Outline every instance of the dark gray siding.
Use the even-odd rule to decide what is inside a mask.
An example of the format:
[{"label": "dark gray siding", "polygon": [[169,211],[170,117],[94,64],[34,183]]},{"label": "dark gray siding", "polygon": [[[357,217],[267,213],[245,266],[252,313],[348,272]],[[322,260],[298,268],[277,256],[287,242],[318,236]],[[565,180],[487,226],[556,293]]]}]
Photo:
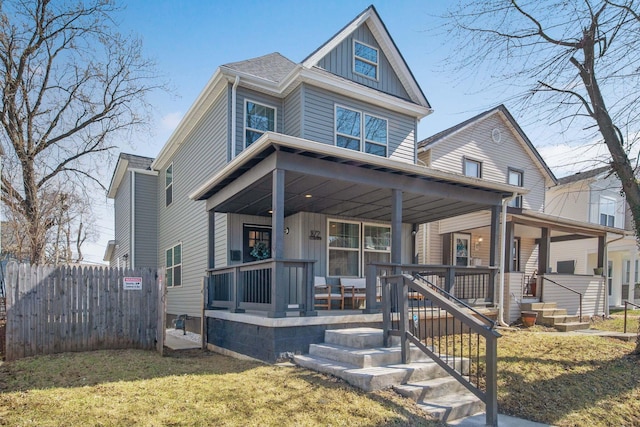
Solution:
[{"label": "dark gray siding", "polygon": [[283,133],[283,103],[281,99],[264,94],[238,85],[236,93],[236,155],[240,153],[244,148],[245,144],[244,130],[245,118],[245,99],[271,107],[276,108],[276,131]]},{"label": "dark gray siding", "polygon": [[[167,312],[172,315],[185,313],[194,316],[200,316],[202,300],[201,287],[208,261],[208,217],[204,202],[190,200],[188,196],[227,163],[228,136],[227,132],[228,116],[228,106],[227,91],[223,91],[190,134],[186,136],[172,157],[173,167],[173,202],[169,207],[165,207],[165,173],[168,163],[159,171],[157,191],[158,207],[158,266],[166,266],[165,250],[182,242],[182,286],[168,289],[168,299]],[[216,238],[227,239],[224,235]]]},{"label": "dark gray siding", "polygon": [[134,223],[135,231],[135,258],[134,262],[136,267],[144,267],[157,268],[157,236],[158,232],[157,225],[157,185],[158,177],[152,175],[141,173],[135,173],[135,219]]},{"label": "dark gray siding", "polygon": [[329,91],[308,85],[304,85],[303,89],[304,97],[303,113],[304,121],[304,138],[331,145],[335,145],[335,128],[334,117],[336,104],[384,118],[388,120],[388,157],[395,160],[408,162],[413,164],[415,155],[415,130],[416,122],[415,118],[398,113]]},{"label": "dark gray siding", "polygon": [[304,119],[302,112],[303,84],[301,84],[286,97],[284,101],[284,129],[283,133],[297,137],[302,137],[303,133],[302,126]]},{"label": "dark gray siding", "polygon": [[[318,62],[318,66],[330,72],[340,76],[386,93],[409,100],[410,98],[392,67],[366,24],[359,27],[339,45]],[[378,80],[371,79],[353,72],[353,41],[355,40],[378,49],[379,59]]]},{"label": "dark gray siding", "polygon": [[131,214],[131,172],[127,170],[119,186],[114,199],[114,226],[116,246],[114,249],[110,265],[113,266],[118,266],[118,258],[120,258],[120,266],[124,266],[122,256],[129,253],[130,246]]}]

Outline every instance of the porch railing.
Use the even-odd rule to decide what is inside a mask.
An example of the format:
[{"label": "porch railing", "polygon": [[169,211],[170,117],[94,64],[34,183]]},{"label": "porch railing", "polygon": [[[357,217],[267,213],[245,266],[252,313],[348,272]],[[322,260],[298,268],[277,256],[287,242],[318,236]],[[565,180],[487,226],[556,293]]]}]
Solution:
[{"label": "porch railing", "polygon": [[284,317],[287,311],[296,311],[304,315],[314,315],[313,306],[314,260],[276,260],[270,259],[221,268],[208,270],[207,309],[228,309],[233,312],[243,312],[247,310],[264,311],[268,313],[269,317]]},{"label": "porch railing", "polygon": [[627,333],[627,318],[628,306],[630,305],[632,306],[640,309],[640,305],[628,301],[624,301],[624,330],[623,328],[624,333]]},{"label": "porch railing", "polygon": [[429,278],[417,275],[400,274],[380,277],[382,292],[383,322],[385,345],[390,345],[392,336],[400,336],[403,363],[410,362],[410,344],[414,345],[427,355],[485,403],[486,407],[486,425],[497,426],[497,340],[501,335],[494,330],[495,323],[490,319],[442,288],[432,283]]}]

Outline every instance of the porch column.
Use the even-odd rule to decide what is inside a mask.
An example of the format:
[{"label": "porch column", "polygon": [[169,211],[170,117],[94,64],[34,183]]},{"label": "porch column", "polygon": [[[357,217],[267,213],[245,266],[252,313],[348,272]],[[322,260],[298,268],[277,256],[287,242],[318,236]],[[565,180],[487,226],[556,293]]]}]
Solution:
[{"label": "porch column", "polygon": [[[402,199],[403,195],[401,190],[394,189],[392,192],[392,216],[391,233],[392,237],[391,248],[391,262],[395,264],[400,264],[402,261],[401,255],[402,243]],[[401,271],[397,268],[396,275]]]},{"label": "porch column", "polygon": [[630,268],[629,277],[630,277],[627,297],[626,299],[631,302],[634,302],[635,296],[635,285],[636,281],[635,278],[637,274],[636,269],[637,251],[636,247],[632,247],[629,251],[631,256],[630,263]]},{"label": "porch column", "polygon": [[513,262],[514,240],[514,231],[515,225],[512,221],[506,223],[505,241],[504,268],[505,272],[508,273],[512,271],[513,267]]},{"label": "porch column", "polygon": [[283,288],[284,282],[284,269],[281,261],[284,257],[284,203],[285,181],[285,171],[280,169],[275,169],[272,173],[272,238],[271,258],[275,261],[272,265],[271,290],[272,299],[270,312],[268,314],[269,317],[286,317],[286,304],[287,290]]},{"label": "porch column", "polygon": [[500,204],[495,206],[492,206],[491,211],[490,236],[489,266],[495,266],[498,258],[499,246],[499,224],[501,212],[501,208]]},{"label": "porch column", "polygon": [[549,267],[550,257],[550,246],[551,242],[550,229],[548,228],[541,228],[541,238],[539,243],[538,266],[538,274],[543,275],[547,273]]},{"label": "porch column", "polygon": [[603,272],[604,270],[605,246],[605,242],[606,236],[599,236],[598,239],[598,244],[597,263],[597,267],[599,268],[603,268]]}]

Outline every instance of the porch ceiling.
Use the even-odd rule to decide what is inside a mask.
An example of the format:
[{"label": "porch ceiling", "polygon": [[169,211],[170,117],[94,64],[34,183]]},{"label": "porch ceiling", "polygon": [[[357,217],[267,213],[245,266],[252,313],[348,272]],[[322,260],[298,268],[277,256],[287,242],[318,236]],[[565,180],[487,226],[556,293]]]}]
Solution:
[{"label": "porch ceiling", "polygon": [[269,216],[272,208],[272,172],[277,169],[285,171],[284,216],[303,211],[335,216],[353,217],[371,220],[390,221],[392,210],[392,189],[398,189],[403,192],[402,207],[402,221],[406,223],[423,223],[485,209],[490,206],[500,204],[502,198],[510,194],[516,188],[503,184],[488,184],[466,177],[432,171],[424,167],[383,159],[373,159],[369,156],[334,147],[289,137],[277,135],[282,140],[277,144],[263,140],[260,147],[250,147],[251,152],[231,163],[228,168],[211,179],[190,197],[207,201],[207,209],[218,212],[265,216]]}]

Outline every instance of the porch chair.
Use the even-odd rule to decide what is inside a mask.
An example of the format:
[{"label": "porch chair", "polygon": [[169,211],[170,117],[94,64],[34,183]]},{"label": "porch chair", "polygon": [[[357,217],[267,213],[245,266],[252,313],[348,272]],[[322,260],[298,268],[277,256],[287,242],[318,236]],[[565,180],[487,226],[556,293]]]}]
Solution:
[{"label": "porch chair", "polygon": [[340,283],[344,290],[345,294],[345,298],[351,298],[351,308],[354,309],[359,308],[356,304],[359,302],[365,302],[366,298],[366,278],[340,278]]},{"label": "porch chair", "polygon": [[[332,301],[340,301],[340,310],[344,310],[344,288],[339,285],[330,285],[326,283],[326,278],[321,276],[315,276],[314,281],[314,306],[318,308],[325,308],[331,311]],[[324,303],[320,302],[317,301],[324,301]]]}]

